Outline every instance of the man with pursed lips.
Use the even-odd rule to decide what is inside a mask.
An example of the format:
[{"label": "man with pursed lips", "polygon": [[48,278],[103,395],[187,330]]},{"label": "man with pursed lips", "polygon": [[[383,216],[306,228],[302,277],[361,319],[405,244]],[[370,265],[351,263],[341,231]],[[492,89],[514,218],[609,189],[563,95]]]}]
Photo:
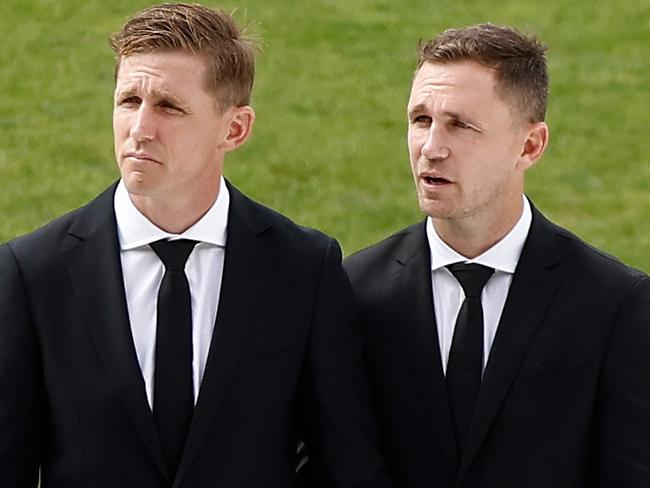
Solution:
[{"label": "man with pursed lips", "polygon": [[255,48],[227,13],[193,4],[162,4],[136,13],[110,40],[117,57],[113,117],[116,158],[121,177],[95,200],[34,232],[0,246],[0,485],[4,488],[37,487],[47,488],[190,487],[288,488],[294,483],[295,451],[298,434],[311,444],[310,459],[316,487],[390,487],[377,446],[377,435],[362,354],[362,337],[355,319],[351,286],[341,266],[341,250],[334,239],[299,225],[248,198],[222,176],[225,156],[248,141],[256,114],[250,106]]}]

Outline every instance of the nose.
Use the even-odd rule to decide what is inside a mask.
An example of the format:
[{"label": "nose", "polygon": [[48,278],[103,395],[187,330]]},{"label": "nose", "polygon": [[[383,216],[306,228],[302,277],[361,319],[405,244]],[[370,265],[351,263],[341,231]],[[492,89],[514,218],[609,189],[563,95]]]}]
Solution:
[{"label": "nose", "polygon": [[421,149],[421,153],[426,159],[434,161],[443,160],[449,156],[450,151],[444,136],[444,132],[438,124],[432,123],[429,128],[425,141]]},{"label": "nose", "polygon": [[155,115],[152,111],[144,102],[138,108],[133,121],[130,132],[131,137],[137,142],[146,142],[152,140],[155,136],[155,123],[154,119]]}]

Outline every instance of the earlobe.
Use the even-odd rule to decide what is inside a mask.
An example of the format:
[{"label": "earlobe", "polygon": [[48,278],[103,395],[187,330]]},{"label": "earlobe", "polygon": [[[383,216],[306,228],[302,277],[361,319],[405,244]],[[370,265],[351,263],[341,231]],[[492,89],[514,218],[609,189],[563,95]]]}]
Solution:
[{"label": "earlobe", "polygon": [[255,118],[255,114],[251,106],[243,106],[233,108],[230,117],[230,123],[226,134],[221,146],[226,151],[230,151],[244,144],[250,136]]},{"label": "earlobe", "polygon": [[548,138],[549,134],[547,124],[543,122],[536,122],[529,129],[517,164],[519,169],[525,170],[531,167],[540,159],[544,152],[548,143]]}]

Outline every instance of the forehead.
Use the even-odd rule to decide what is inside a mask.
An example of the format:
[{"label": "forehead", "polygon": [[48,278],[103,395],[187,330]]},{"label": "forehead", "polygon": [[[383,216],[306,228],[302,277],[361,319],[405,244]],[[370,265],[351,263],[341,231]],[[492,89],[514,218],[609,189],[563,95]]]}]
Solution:
[{"label": "forehead", "polygon": [[472,61],[461,61],[446,63],[435,63],[425,62],[416,73],[412,84],[409,102],[409,108],[419,105],[432,106],[442,101],[456,105],[460,108],[478,108],[488,105],[492,105],[498,98],[495,88],[496,78],[493,70]]},{"label": "forehead", "polygon": [[127,89],[154,89],[175,92],[181,92],[189,90],[198,91],[205,91],[205,75],[206,65],[204,59],[194,54],[182,51],[163,51],[150,53],[139,53],[125,57],[120,60],[116,81],[116,90]]}]

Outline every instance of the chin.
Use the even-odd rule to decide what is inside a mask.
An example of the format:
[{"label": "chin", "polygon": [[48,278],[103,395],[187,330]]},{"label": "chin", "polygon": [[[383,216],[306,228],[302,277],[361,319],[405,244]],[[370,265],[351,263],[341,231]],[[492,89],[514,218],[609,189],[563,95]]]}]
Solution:
[{"label": "chin", "polygon": [[426,197],[422,195],[418,195],[418,201],[419,207],[421,211],[429,216],[434,217],[439,217],[442,212],[442,205],[440,201],[435,199],[431,199]]},{"label": "chin", "polygon": [[455,212],[443,205],[438,201],[424,200],[420,199],[419,204],[420,209],[423,213],[432,218],[437,219],[445,219],[452,218]]},{"label": "chin", "polygon": [[136,195],[145,195],[150,193],[150,186],[148,183],[146,178],[140,173],[132,173],[122,177],[126,188],[129,194]]}]

